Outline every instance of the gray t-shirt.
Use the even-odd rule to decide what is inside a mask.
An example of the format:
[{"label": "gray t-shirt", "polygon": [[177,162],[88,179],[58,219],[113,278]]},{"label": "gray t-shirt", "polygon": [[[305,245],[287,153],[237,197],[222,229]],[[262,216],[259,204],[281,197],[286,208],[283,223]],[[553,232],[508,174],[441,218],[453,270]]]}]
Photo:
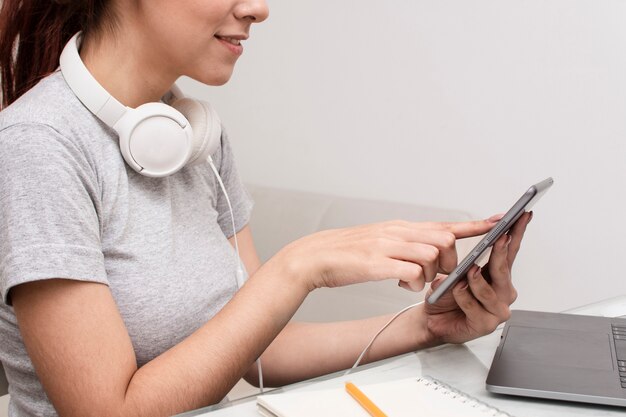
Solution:
[{"label": "gray t-shirt", "polygon": [[[62,278],[107,284],[113,295],[132,341],[139,367],[184,339],[217,313],[236,292],[236,254],[226,238],[233,234],[229,210],[216,178],[207,163],[184,168],[176,174],[163,178],[148,178],[137,173],[125,164],[119,149],[117,135],[88,111],[69,89],[61,73],[57,70],[0,113],[0,295],[0,359],[6,371],[11,397],[9,416],[57,416],[47,398],[25,349],[10,299],[10,289],[19,284],[43,279]],[[237,231],[248,223],[253,203],[237,173],[228,139],[223,134],[220,148],[212,155],[232,201]]]}]

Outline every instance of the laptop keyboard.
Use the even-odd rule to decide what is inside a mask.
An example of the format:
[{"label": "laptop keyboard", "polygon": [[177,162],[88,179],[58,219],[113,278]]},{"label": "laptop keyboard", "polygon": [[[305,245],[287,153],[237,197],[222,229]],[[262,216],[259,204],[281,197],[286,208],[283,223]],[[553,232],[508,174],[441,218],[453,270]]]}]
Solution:
[{"label": "laptop keyboard", "polygon": [[612,325],[612,331],[615,344],[617,360],[618,369],[622,388],[626,389],[626,326]]}]

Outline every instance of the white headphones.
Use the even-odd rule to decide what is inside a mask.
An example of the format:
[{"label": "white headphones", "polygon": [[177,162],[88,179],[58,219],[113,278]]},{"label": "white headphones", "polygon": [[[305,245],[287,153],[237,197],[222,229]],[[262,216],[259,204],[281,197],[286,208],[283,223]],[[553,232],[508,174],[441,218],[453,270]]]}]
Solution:
[{"label": "white headphones", "polygon": [[120,150],[127,164],[140,174],[152,177],[163,177],[175,173],[186,165],[206,161],[216,150],[219,144],[221,135],[221,125],[218,115],[208,103],[183,97],[181,90],[174,84],[164,98],[165,103],[147,103],[135,108],[129,108],[118,101],[94,78],[82,61],[78,52],[81,40],[81,31],[72,37],[63,50],[60,59],[60,67],[65,80],[79,100],[99,119],[118,133]]},{"label": "white headphones", "polygon": [[143,104],[136,108],[129,108],[118,101],[96,80],[83,63],[78,52],[81,39],[81,32],[77,32],[67,43],[60,56],[60,69],[67,83],[78,99],[99,119],[118,133],[120,150],[127,164],[140,174],[150,177],[164,177],[175,173],[185,166],[197,163],[208,162],[215,175],[224,194],[230,211],[237,258],[236,282],[239,289],[244,284],[245,276],[241,263],[232,206],[224,185],[211,157],[218,147],[221,139],[221,123],[216,112],[208,103],[183,97],[181,90],[174,84],[164,98],[165,104],[156,102]]}]

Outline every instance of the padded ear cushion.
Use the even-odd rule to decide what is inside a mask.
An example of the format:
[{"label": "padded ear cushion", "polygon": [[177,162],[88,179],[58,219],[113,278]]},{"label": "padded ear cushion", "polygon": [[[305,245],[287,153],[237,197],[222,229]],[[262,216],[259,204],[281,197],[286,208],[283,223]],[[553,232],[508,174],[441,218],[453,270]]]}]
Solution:
[{"label": "padded ear cushion", "polygon": [[221,123],[218,115],[209,103],[188,98],[180,98],[170,105],[183,114],[189,122],[193,131],[194,136],[191,156],[187,165],[205,162],[209,156],[215,153],[220,143],[221,137]]}]

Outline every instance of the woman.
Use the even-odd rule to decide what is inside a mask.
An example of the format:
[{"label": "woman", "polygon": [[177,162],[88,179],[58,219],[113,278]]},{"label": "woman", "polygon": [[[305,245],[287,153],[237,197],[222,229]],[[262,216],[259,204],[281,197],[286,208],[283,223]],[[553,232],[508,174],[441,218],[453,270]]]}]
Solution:
[{"label": "woman", "polygon": [[[350,367],[370,338],[390,317],[326,324],[287,323],[294,312],[312,289],[390,278],[398,279],[402,287],[416,291],[456,265],[455,239],[484,234],[498,218],[464,223],[411,223],[398,221],[316,233],[288,245],[262,266],[258,259],[247,224],[252,204],[238,177],[228,139],[223,135],[213,158],[232,201],[236,235],[249,280],[238,291],[234,279],[233,233],[227,205],[208,164],[190,165],[165,178],[148,178],[130,169],[120,154],[117,134],[83,106],[57,69],[61,49],[74,33],[82,31],[80,55],[89,72],[116,99],[130,108],[161,99],[179,76],[185,75],[212,86],[227,83],[252,24],[264,21],[269,13],[264,0],[137,0],[129,3],[121,0],[4,0],[0,14],[3,109],[0,114],[0,332],[3,341],[0,353],[11,386],[10,416],[152,416],[169,415],[219,402],[241,377],[257,384],[255,360],[262,355],[265,383],[272,385],[285,384]],[[487,268],[473,267],[467,278],[435,305],[421,305],[397,319],[374,344],[365,359],[371,361],[447,342],[460,343],[490,332],[509,316],[509,306],[517,296],[511,281],[511,268],[531,215],[526,215],[495,246]]]}]

